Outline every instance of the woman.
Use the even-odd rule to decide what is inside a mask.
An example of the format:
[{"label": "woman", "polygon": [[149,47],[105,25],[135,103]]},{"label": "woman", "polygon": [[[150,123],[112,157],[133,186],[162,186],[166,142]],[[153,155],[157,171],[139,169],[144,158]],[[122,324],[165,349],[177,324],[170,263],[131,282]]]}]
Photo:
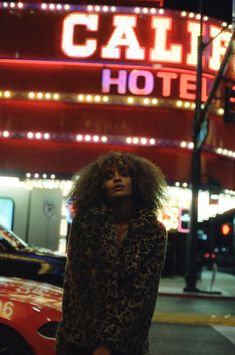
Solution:
[{"label": "woman", "polygon": [[160,276],[164,261],[166,246],[166,232],[164,227],[156,218],[156,213],[162,206],[162,202],[165,195],[165,180],[159,169],[148,160],[130,153],[110,152],[85,168],[79,173],[79,178],[75,181],[70,197],[76,200],[78,211],[73,221],[68,247],[68,255],[64,282],[63,315],[57,334],[57,355],[144,355],[149,354],[148,341],[148,334],[157,296]]}]

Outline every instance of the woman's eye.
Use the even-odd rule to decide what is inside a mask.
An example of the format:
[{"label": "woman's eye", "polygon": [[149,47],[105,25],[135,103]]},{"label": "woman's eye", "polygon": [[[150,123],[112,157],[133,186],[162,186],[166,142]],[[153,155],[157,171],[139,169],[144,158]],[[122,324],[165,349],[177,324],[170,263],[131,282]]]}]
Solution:
[{"label": "woman's eye", "polygon": [[128,171],[121,171],[120,174],[125,177],[128,177],[129,175]]},{"label": "woman's eye", "polygon": [[114,174],[112,173],[114,172],[107,172],[105,175],[105,180],[108,180],[112,178]]}]

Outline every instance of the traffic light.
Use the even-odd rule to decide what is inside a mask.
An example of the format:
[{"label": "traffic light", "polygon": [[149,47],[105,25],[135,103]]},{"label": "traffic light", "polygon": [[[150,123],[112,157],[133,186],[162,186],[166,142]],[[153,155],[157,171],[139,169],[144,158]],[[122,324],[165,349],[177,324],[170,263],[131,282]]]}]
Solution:
[{"label": "traffic light", "polygon": [[220,232],[221,230],[221,235],[224,237],[229,237],[233,235],[233,228],[231,223],[224,223],[221,225]]},{"label": "traffic light", "polygon": [[224,122],[227,123],[231,122],[235,122],[235,85],[231,85],[233,86],[227,86],[225,90],[225,94],[224,109]]},{"label": "traffic light", "polygon": [[233,240],[234,236],[233,223],[229,221],[227,221],[220,224],[220,244],[228,254],[231,254],[233,249]]}]

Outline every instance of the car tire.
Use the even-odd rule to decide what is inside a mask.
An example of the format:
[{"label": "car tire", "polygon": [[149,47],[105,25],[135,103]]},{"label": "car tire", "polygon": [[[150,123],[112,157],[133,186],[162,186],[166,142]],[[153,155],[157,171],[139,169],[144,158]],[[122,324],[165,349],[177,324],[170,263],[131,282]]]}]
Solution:
[{"label": "car tire", "polygon": [[4,327],[0,326],[0,355],[32,355],[32,353],[29,348],[27,344],[24,340],[17,332],[10,328],[4,326]]}]

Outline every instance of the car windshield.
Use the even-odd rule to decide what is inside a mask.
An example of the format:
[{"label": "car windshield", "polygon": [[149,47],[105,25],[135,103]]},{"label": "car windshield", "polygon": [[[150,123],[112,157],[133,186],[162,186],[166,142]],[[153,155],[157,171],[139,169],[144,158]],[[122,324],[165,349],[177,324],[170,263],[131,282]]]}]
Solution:
[{"label": "car windshield", "polygon": [[3,244],[10,244],[13,248],[22,249],[26,248],[28,247],[27,243],[18,236],[12,231],[9,231],[4,228],[0,227],[0,242]]}]

